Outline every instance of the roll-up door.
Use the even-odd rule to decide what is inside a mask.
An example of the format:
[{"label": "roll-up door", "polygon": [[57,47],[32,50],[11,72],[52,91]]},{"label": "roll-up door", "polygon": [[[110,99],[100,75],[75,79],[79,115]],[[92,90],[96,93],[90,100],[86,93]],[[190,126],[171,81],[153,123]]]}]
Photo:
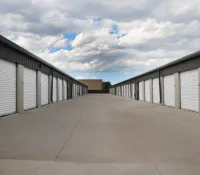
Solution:
[{"label": "roll-up door", "polygon": [[74,97],[74,83],[72,86],[72,97]]},{"label": "roll-up door", "polygon": [[124,97],[126,97],[126,85],[124,85]]},{"label": "roll-up door", "polygon": [[74,92],[76,93],[74,94],[76,98],[77,91],[77,87],[76,84],[74,85],[75,89]]},{"label": "roll-up door", "polygon": [[131,95],[130,92],[130,84],[128,84],[128,97],[129,99]]},{"label": "roll-up door", "polygon": [[170,76],[165,76],[164,79],[164,104],[168,106],[175,107],[175,79],[174,75],[168,75]]},{"label": "roll-up door", "polygon": [[77,96],[79,96],[80,90],[79,92],[80,88],[78,84],[77,87]]},{"label": "roll-up door", "polygon": [[139,82],[139,100],[144,100],[144,82],[142,81],[143,82]]},{"label": "roll-up door", "polygon": [[127,83],[127,98],[129,98],[129,85]]},{"label": "roll-up door", "polygon": [[127,97],[127,85],[125,85],[125,97]]},{"label": "roll-up door", "polygon": [[82,86],[80,86],[80,94],[82,97]]},{"label": "roll-up door", "polygon": [[145,101],[150,102],[150,80],[146,80],[148,81],[145,81]]},{"label": "roll-up door", "polygon": [[67,83],[64,79],[63,82],[64,87],[62,88],[64,88],[63,91],[64,95],[63,93],[64,99],[65,101],[67,98]]},{"label": "roll-up door", "polygon": [[16,112],[16,65],[14,64],[0,59],[0,116],[2,116],[14,113]]},{"label": "roll-up door", "polygon": [[53,102],[56,102],[57,100],[57,78],[53,77]]},{"label": "roll-up door", "polygon": [[68,99],[68,82],[66,80],[66,99]]},{"label": "roll-up door", "polygon": [[48,84],[48,75],[46,74],[41,73],[41,105],[49,104],[48,103],[48,91],[49,93]]},{"label": "roll-up door", "polygon": [[128,96],[128,85],[126,85],[126,99]]},{"label": "roll-up door", "polygon": [[159,82],[159,78],[155,78],[154,80],[153,78],[153,103],[158,103],[156,104],[160,103],[160,95]]},{"label": "roll-up door", "polygon": [[75,97],[77,97],[77,85],[75,83]]},{"label": "roll-up door", "polygon": [[124,97],[126,97],[126,86],[124,84]]},{"label": "roll-up door", "polygon": [[189,71],[180,73],[181,89],[181,108],[184,109],[185,109],[198,112],[199,110],[199,95],[198,78],[198,70],[193,70]]},{"label": "roll-up door", "polygon": [[76,97],[76,84],[74,84],[74,97]]},{"label": "roll-up door", "polygon": [[75,97],[75,92],[76,94],[75,90],[76,86],[75,88],[75,84],[73,84],[73,97]]},{"label": "roll-up door", "polygon": [[62,85],[62,80],[58,78],[58,93],[59,91],[58,96],[59,94],[58,99],[60,101],[62,101],[62,88],[63,90]]},{"label": "roll-up door", "polygon": [[24,109],[26,110],[31,109],[36,107],[36,71],[31,69],[25,68],[24,69]]},{"label": "roll-up door", "polygon": [[132,98],[135,99],[135,85],[136,84],[132,83]]}]

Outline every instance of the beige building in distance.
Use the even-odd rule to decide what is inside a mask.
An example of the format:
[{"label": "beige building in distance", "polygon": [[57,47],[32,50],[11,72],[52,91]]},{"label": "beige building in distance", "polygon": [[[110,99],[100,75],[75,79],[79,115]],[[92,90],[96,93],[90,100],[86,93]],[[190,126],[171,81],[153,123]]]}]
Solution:
[{"label": "beige building in distance", "polygon": [[102,79],[79,79],[79,81],[88,86],[88,90],[102,90],[102,81],[103,83]]}]

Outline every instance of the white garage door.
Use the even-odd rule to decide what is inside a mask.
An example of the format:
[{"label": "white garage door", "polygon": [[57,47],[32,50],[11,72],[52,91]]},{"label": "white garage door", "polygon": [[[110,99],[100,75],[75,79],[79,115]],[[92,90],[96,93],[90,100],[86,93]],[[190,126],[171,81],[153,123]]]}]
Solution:
[{"label": "white garage door", "polygon": [[16,65],[14,64],[0,59],[0,116],[11,114],[16,112]]},{"label": "white garage door", "polygon": [[127,97],[127,86],[125,84],[125,97]]},{"label": "white garage door", "polygon": [[63,88],[64,95],[63,93],[64,97],[65,101],[67,98],[67,83],[64,79],[63,81],[64,85],[64,90]]},{"label": "white garage door", "polygon": [[58,78],[58,91],[59,89],[58,93],[59,91],[58,96],[58,100],[61,101],[62,101],[62,80]]},{"label": "white garage door", "polygon": [[41,77],[41,105],[49,104],[48,103],[48,91],[49,93],[48,84],[48,75],[47,74],[43,74],[42,72]]},{"label": "white garage door", "polygon": [[126,85],[126,95],[127,99],[129,95],[128,92],[128,85]]},{"label": "white garage door", "polygon": [[77,85],[76,87],[77,91],[77,95],[76,93],[77,97],[79,94],[79,85]]},{"label": "white garage door", "polygon": [[150,102],[150,80],[146,80],[148,81],[145,81],[145,101]]},{"label": "white garage door", "polygon": [[130,88],[130,84],[128,84],[128,97],[130,98],[131,97]]},{"label": "white garage door", "polygon": [[35,70],[27,69],[29,68],[24,68],[24,110],[26,110],[31,109],[36,107],[36,72]]},{"label": "white garage door", "polygon": [[198,112],[199,110],[199,96],[198,79],[198,70],[194,70],[190,71],[184,72],[180,74],[181,88],[181,108],[189,110]]},{"label": "white garage door", "polygon": [[132,98],[135,99],[135,84],[133,82],[132,87]]},{"label": "white garage door", "polygon": [[[76,84],[74,84],[74,97],[76,97]],[[112,92],[113,94],[113,89]]]},{"label": "white garage door", "polygon": [[[73,99],[75,96],[75,84],[73,84],[73,91],[72,89],[73,93]],[[112,89],[114,88],[111,88],[111,95],[112,93]]]},{"label": "white garage door", "polygon": [[144,82],[142,81],[143,82],[139,82],[139,100],[144,100]]},{"label": "white garage door", "polygon": [[124,88],[125,86],[125,97],[127,97],[127,86],[125,84]]},{"label": "white garage door", "polygon": [[170,76],[165,76],[164,79],[164,104],[168,106],[175,107],[175,79],[174,75],[168,75]]},{"label": "white garage door", "polygon": [[160,103],[160,95],[159,84],[159,80],[160,79],[157,78],[153,79],[153,103],[158,103],[156,104]]},{"label": "white garage door", "polygon": [[57,78],[53,77],[53,102],[56,102],[57,100]]},{"label": "white garage door", "polygon": [[129,85],[127,83],[127,99],[129,96]]},{"label": "white garage door", "polygon": [[80,94],[82,97],[82,86],[80,86]]}]

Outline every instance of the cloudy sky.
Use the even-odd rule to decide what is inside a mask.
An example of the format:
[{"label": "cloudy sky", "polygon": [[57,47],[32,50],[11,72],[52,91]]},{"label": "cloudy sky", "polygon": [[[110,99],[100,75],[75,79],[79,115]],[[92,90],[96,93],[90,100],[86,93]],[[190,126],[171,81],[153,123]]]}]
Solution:
[{"label": "cloudy sky", "polygon": [[99,78],[116,83],[120,81],[134,76],[151,69],[196,51],[199,50],[200,36],[200,0],[0,0],[0,33],[4,36],[40,57],[68,73],[76,78]]}]

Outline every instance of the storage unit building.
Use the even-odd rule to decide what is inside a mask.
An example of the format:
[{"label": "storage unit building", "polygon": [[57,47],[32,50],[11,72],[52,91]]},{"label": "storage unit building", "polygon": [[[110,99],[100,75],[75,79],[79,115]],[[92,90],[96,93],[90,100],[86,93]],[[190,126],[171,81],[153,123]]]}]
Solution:
[{"label": "storage unit building", "polygon": [[[131,87],[131,93],[133,98],[137,100],[143,100],[159,104],[159,103],[167,106],[189,110],[197,112],[200,112],[200,51],[188,55],[167,64],[154,69],[149,71],[142,74],[116,84],[112,86],[112,88],[120,86],[122,87],[122,92],[124,92],[123,87],[130,83],[130,82],[135,85]],[[129,91],[127,96],[130,96]]]},{"label": "storage unit building", "polygon": [[[87,94],[87,86],[65,73],[54,66],[46,62],[40,58],[21,47],[17,45],[11,41],[0,35],[0,117],[15,113],[20,112],[45,105],[52,102],[56,102],[58,99],[61,100],[65,99],[68,94],[68,98],[72,98],[72,84],[76,82],[80,86],[85,88]],[[60,79],[70,83],[68,91],[70,93],[65,92],[63,88],[66,84],[60,83]],[[59,83],[57,83],[57,79],[59,79]]]}]

